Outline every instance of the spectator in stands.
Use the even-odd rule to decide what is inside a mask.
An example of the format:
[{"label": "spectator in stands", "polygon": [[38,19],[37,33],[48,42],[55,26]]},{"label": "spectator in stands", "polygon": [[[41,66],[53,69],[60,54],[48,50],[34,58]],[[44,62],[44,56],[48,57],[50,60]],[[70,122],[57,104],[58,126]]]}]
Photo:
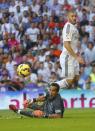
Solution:
[{"label": "spectator in stands", "polygon": [[[42,75],[45,82],[48,82],[50,75],[50,73],[48,69],[46,68],[45,67],[43,62],[40,62],[40,66],[37,72],[38,75]],[[46,74],[47,74],[47,75],[46,76]]]},{"label": "spectator in stands", "polygon": [[95,64],[92,68],[92,72],[91,72],[87,81],[88,85],[89,83],[89,87],[91,90],[95,90]]},{"label": "spectator in stands", "polygon": [[82,39],[81,47],[83,51],[84,53],[84,51],[87,47],[88,41],[88,36],[86,35],[84,35]]},{"label": "spectator in stands", "polygon": [[36,26],[35,23],[32,22],[31,25],[31,27],[27,29],[25,35],[26,33],[26,38],[28,42],[29,40],[29,44],[27,45],[29,50],[31,47],[37,46],[37,38],[39,34],[39,30]]},{"label": "spectator in stands", "polygon": [[45,82],[42,75],[40,73],[37,77],[37,85],[40,87],[46,87],[47,86],[47,82]]},{"label": "spectator in stands", "polygon": [[[33,64],[32,69],[33,73],[35,73],[37,77],[42,74],[40,74],[36,73],[40,70],[40,62],[44,63],[45,69],[47,66],[46,72],[48,72],[49,76],[48,75],[49,78],[52,71],[57,71],[58,79],[62,78],[61,77],[60,73],[59,73],[61,69],[60,67],[56,65],[56,60],[57,62],[59,61],[59,57],[62,49],[63,40],[62,39],[62,29],[67,20],[67,11],[73,8],[77,11],[78,16],[77,25],[78,23],[78,28],[80,35],[80,40],[78,53],[82,54],[88,64],[83,69],[87,71],[85,72],[90,72],[90,68],[91,68],[90,64],[94,50],[94,46],[93,47],[92,49],[88,47],[88,42],[91,41],[95,46],[95,6],[93,5],[92,4],[92,0],[89,3],[89,0],[76,1],[74,0],[21,0],[6,0],[8,1],[3,0],[3,1],[0,5],[0,57],[0,61],[3,63],[0,65],[9,63],[8,58],[10,53],[12,53],[13,59],[18,64],[22,62],[29,62]],[[15,48],[11,47],[11,45],[15,45],[16,43],[16,48],[20,47],[19,48],[16,52]],[[50,55],[50,61],[46,60],[48,55]],[[12,39],[14,33],[14,40],[10,39],[11,37]],[[30,50],[31,49],[32,54],[31,56]],[[10,69],[9,73],[9,75],[11,71]],[[42,79],[44,82],[44,77]],[[2,70],[2,66],[1,65],[1,70]],[[12,76],[9,78],[12,79]],[[90,60],[89,62],[87,61]]]},{"label": "spectator in stands", "polygon": [[[81,89],[87,89],[86,84],[86,82],[88,78],[87,74],[85,72],[85,68],[86,67],[82,66],[80,68],[80,76],[78,82],[78,87]],[[77,87],[76,86],[76,88],[77,88]]]},{"label": "spectator in stands", "polygon": [[12,52],[17,51],[21,50],[20,49],[20,43],[16,40],[15,35],[16,34],[10,34],[10,39],[8,41],[8,45],[10,49]]},{"label": "spectator in stands", "polygon": [[10,79],[10,76],[8,70],[4,67],[6,66],[2,66],[1,74],[0,79],[2,81],[6,81]]},{"label": "spectator in stands", "polygon": [[[1,31],[3,36],[7,34],[9,37],[10,34],[15,32],[14,25],[9,22],[9,17],[5,16],[7,17],[3,18],[3,23],[1,27]],[[6,13],[6,15],[7,15],[7,14]]]},{"label": "spectator in stands", "polygon": [[82,14],[81,18],[80,23],[81,26],[86,25],[88,25],[89,21],[88,17],[88,13],[86,9],[84,7],[82,10]]},{"label": "spectator in stands", "polygon": [[89,66],[94,60],[95,62],[95,47],[93,43],[94,42],[88,42],[87,48],[85,49],[84,53],[84,57],[86,64],[86,66]]},{"label": "spectator in stands", "polygon": [[9,55],[8,60],[8,62],[6,64],[6,68],[8,71],[12,80],[13,76],[14,77],[15,70],[14,69],[14,65],[17,64],[13,59],[12,55]]},{"label": "spectator in stands", "polygon": [[54,32],[51,37],[52,46],[53,45],[59,45],[60,43],[60,38],[57,34],[57,32]]},{"label": "spectator in stands", "polygon": [[59,74],[61,74],[61,69],[59,61],[55,62],[55,63],[53,67],[53,71],[56,72],[57,78],[57,79],[61,79],[63,77]]},{"label": "spectator in stands", "polygon": [[57,75],[56,73],[52,71],[50,76],[49,79],[49,83],[52,83],[58,80]]}]

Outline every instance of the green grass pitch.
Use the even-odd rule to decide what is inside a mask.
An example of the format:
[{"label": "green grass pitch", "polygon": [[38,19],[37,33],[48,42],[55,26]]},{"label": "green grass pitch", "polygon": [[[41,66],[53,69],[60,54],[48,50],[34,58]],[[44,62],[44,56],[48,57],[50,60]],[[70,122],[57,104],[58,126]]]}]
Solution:
[{"label": "green grass pitch", "polygon": [[11,111],[5,110],[5,111],[0,110],[0,131],[95,131],[95,108],[91,109],[65,109],[64,118],[60,119],[48,119],[36,118],[22,117],[19,115],[18,115]]}]

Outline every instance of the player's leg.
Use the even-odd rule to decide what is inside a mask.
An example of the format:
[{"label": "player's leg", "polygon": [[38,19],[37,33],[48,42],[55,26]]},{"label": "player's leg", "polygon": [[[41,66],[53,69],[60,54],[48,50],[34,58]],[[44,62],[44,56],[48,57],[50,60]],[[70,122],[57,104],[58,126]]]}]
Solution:
[{"label": "player's leg", "polygon": [[43,117],[44,116],[44,112],[42,110],[38,110],[37,108],[37,110],[33,110],[29,111],[23,110],[18,109],[15,105],[9,105],[9,109],[15,112],[16,113],[26,116],[31,117]]},{"label": "player's leg", "polygon": [[76,60],[72,59],[74,58],[68,55],[64,55],[64,57],[60,58],[60,64],[62,69],[62,73],[63,79],[59,81],[55,82],[60,85],[60,88],[71,88],[74,81],[75,74],[75,70],[74,67],[75,69],[74,62]]},{"label": "player's leg", "polygon": [[77,60],[73,60],[72,63],[73,61],[72,66],[72,74],[73,72],[72,77],[73,77],[72,81],[69,82],[68,80],[68,83],[71,84],[71,87],[73,83],[75,89],[76,88],[77,88],[79,77],[79,64]]},{"label": "player's leg", "polygon": [[78,85],[79,75],[79,65],[78,61],[75,60],[74,64],[75,66],[74,70],[75,74],[75,76],[73,82],[76,89]]},{"label": "player's leg", "polygon": [[16,113],[30,117],[33,117],[34,116],[32,111],[24,111],[19,109],[14,105],[9,105],[9,109],[15,112]]},{"label": "player's leg", "polygon": [[30,117],[34,117],[34,115],[32,111],[28,111],[18,110],[18,112],[17,113],[22,115]]}]

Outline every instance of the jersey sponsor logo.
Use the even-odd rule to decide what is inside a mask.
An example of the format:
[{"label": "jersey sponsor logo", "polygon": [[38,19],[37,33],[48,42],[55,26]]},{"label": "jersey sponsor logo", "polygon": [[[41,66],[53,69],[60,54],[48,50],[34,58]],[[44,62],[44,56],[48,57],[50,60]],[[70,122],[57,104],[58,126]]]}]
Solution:
[{"label": "jersey sponsor logo", "polygon": [[61,110],[55,110],[55,113],[61,113]]}]

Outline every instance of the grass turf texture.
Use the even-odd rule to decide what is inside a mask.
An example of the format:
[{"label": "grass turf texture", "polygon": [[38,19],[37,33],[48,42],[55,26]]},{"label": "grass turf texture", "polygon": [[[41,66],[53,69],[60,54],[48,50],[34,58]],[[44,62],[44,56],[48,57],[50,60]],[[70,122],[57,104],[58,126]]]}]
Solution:
[{"label": "grass turf texture", "polygon": [[93,109],[66,109],[65,111],[64,118],[62,119],[48,119],[36,118],[22,117],[19,115],[18,115],[11,111],[5,110],[5,111],[0,110],[0,130],[3,131],[39,131],[37,130],[42,131],[95,131],[95,108]]}]

